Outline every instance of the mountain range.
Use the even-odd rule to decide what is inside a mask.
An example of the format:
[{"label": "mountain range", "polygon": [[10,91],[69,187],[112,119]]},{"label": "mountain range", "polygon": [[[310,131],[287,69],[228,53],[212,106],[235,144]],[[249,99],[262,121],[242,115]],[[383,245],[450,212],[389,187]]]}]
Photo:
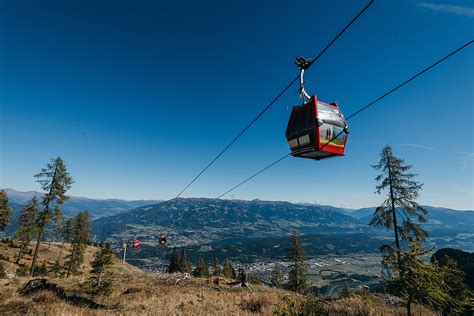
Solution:
[{"label": "mountain range", "polygon": [[[83,210],[88,210],[93,217],[92,232],[96,241],[109,241],[119,243],[125,240],[140,239],[143,245],[154,247],[158,245],[159,236],[166,235],[170,246],[202,246],[220,248],[226,240],[240,240],[242,247],[250,247],[245,243],[255,243],[257,239],[268,240],[289,235],[290,231],[298,230],[301,234],[314,235],[327,235],[364,234],[369,238],[383,239],[391,237],[390,233],[383,229],[374,228],[367,225],[375,208],[365,208],[351,211],[327,205],[297,204],[282,201],[240,200],[220,200],[201,198],[181,198],[163,202],[142,200],[130,201],[113,199],[101,200],[77,197],[72,197],[61,207],[67,218]],[[428,211],[428,223],[424,224],[432,236],[432,242],[440,245],[455,247],[470,251],[474,249],[474,211],[458,211],[450,209],[425,206]],[[14,210],[13,223],[17,218],[22,205],[33,196],[40,196],[40,192],[19,192],[7,188],[10,204]],[[10,225],[6,234],[14,232],[15,225]]]},{"label": "mountain range", "polygon": [[[117,199],[94,199],[83,197],[79,197],[71,196],[70,199],[65,202],[61,209],[65,217],[68,218],[72,217],[78,213],[85,210],[88,210],[93,220],[102,217],[114,215],[123,212],[145,205],[154,204],[160,202],[159,200],[134,200],[130,201]],[[12,224],[7,227],[6,233],[9,234],[13,233],[17,227],[17,223],[21,209],[28,201],[35,197],[40,201],[43,193],[35,191],[28,191],[26,192],[18,191],[8,188],[4,191],[6,191],[9,201],[9,205],[13,208]]]},{"label": "mountain range", "polygon": [[[83,197],[70,196],[70,199],[65,202],[61,209],[66,217],[71,217],[81,211],[88,210],[93,219],[106,216],[114,215],[118,213],[130,210],[142,206],[161,202],[158,200],[133,200],[109,199],[95,199]],[[30,200],[35,196],[39,201],[44,193],[32,191],[23,192],[8,188],[5,189],[10,203],[22,205],[26,204]]]}]

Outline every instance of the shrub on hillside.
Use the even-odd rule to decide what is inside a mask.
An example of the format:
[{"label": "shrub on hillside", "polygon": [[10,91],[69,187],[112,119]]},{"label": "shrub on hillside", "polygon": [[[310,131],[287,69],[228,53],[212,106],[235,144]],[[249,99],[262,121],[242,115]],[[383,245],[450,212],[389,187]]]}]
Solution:
[{"label": "shrub on hillside", "polygon": [[241,308],[245,311],[252,313],[261,313],[265,310],[263,309],[269,305],[269,304],[268,300],[264,297],[261,297],[257,298],[252,298],[248,300],[241,303]]},{"label": "shrub on hillside", "polygon": [[249,283],[256,285],[261,285],[261,279],[260,275],[256,274],[250,274],[249,273],[248,278]]},{"label": "shrub on hillside", "polygon": [[281,302],[278,308],[274,313],[274,315],[283,316],[305,316],[328,315],[328,311],[327,304],[321,296],[311,294],[301,299],[296,298],[288,296]]},{"label": "shrub on hillside", "polygon": [[48,274],[48,270],[45,264],[41,265],[39,265],[35,267],[34,276],[47,276]]},{"label": "shrub on hillside", "polygon": [[26,265],[21,265],[21,266],[17,268],[16,272],[16,276],[21,277],[28,276],[29,274],[30,267]]}]

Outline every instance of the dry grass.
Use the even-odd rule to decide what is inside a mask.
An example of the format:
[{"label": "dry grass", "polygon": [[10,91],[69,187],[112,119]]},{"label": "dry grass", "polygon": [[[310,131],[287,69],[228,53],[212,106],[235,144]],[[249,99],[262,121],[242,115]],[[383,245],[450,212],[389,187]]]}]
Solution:
[{"label": "dry grass", "polygon": [[[128,264],[123,264],[117,259],[113,268],[114,291],[106,297],[91,298],[98,303],[105,305],[107,309],[95,310],[74,305],[60,299],[50,292],[43,291],[27,296],[22,296],[18,291],[31,278],[25,277],[12,277],[19,266],[15,264],[17,248],[10,248],[0,242],[0,254],[9,258],[8,261],[2,260],[10,277],[6,280],[0,280],[0,315],[7,314],[88,315],[126,314],[169,315],[272,315],[276,312],[298,310],[304,306],[305,297],[293,293],[264,286],[254,286],[252,291],[245,288],[238,288],[223,284],[218,288],[207,279],[192,278],[175,282],[181,277],[158,273],[147,273]],[[358,296],[337,300],[327,301],[325,305],[330,315],[405,315],[404,307],[387,307],[382,298],[372,295],[366,297]],[[70,278],[50,277],[49,280],[65,289],[68,294],[74,294],[90,298],[81,285],[86,281],[89,275],[88,266],[98,248],[88,246],[84,264],[79,274]],[[50,247],[46,244],[42,247],[39,259],[40,264],[45,263],[49,268],[54,264],[59,253],[60,245],[52,243]],[[416,315],[435,315],[430,311],[416,307]],[[31,262],[30,256],[26,256],[23,263]],[[67,250],[62,259],[67,257]]]},{"label": "dry grass", "polygon": [[[362,296],[356,295],[351,296],[351,297],[334,300],[329,303],[329,311],[331,315],[359,315],[382,316],[406,316],[406,309],[402,306],[390,306],[386,305],[384,300],[381,296],[375,295]],[[413,315],[422,315],[424,316],[439,315],[421,306],[418,305],[414,306],[412,311]]]}]

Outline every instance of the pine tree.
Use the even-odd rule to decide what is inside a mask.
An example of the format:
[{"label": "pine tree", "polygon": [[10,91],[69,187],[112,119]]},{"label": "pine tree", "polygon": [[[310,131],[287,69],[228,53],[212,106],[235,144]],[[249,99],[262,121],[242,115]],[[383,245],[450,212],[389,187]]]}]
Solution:
[{"label": "pine tree", "polygon": [[17,265],[19,263],[23,255],[27,250],[29,244],[36,235],[37,231],[36,220],[38,213],[38,205],[36,197],[33,197],[23,208],[20,214],[19,220],[18,222],[19,226],[15,234],[15,238],[21,242],[19,253],[16,261]]},{"label": "pine tree", "polygon": [[1,189],[0,194],[0,231],[4,231],[5,229],[8,225],[10,221],[10,218],[12,214],[12,210],[10,206],[8,204],[8,197],[5,191]]},{"label": "pine tree", "polygon": [[39,253],[40,247],[44,232],[45,225],[49,223],[54,222],[62,215],[60,207],[69,197],[65,194],[70,188],[73,182],[72,178],[67,171],[65,163],[59,156],[58,158],[50,160],[52,161],[35,176],[40,184],[42,189],[48,193],[44,194],[42,203],[44,207],[43,211],[39,215],[38,222],[37,241],[30,271],[30,275],[33,275],[36,265],[36,261]]},{"label": "pine tree", "polygon": [[173,250],[172,255],[170,259],[170,261],[167,272],[170,273],[174,273],[179,271],[179,256],[177,252],[176,247],[174,247]]},{"label": "pine tree", "polygon": [[272,288],[273,287],[279,288],[282,286],[283,282],[283,275],[281,271],[278,267],[274,267],[271,272],[270,280]]},{"label": "pine tree", "polygon": [[191,273],[192,271],[192,265],[190,261],[188,260],[185,249],[183,248],[179,257],[178,264],[179,269],[178,267],[179,272],[184,273]]},{"label": "pine tree", "polygon": [[113,253],[111,249],[109,243],[104,247],[99,249],[96,253],[94,259],[91,264],[91,277],[89,283],[89,292],[93,295],[106,295],[111,293],[112,287],[112,281],[111,274],[109,269],[113,264]]},{"label": "pine tree", "polygon": [[226,259],[224,263],[222,273],[224,277],[229,278],[235,279],[236,277],[236,272],[231,263],[230,260]]},{"label": "pine tree", "polygon": [[214,262],[213,269],[214,267],[213,272],[213,276],[217,276],[217,277],[221,276],[222,272],[222,269],[220,265],[217,257],[215,257]]},{"label": "pine tree", "polygon": [[291,262],[289,274],[289,279],[288,283],[289,289],[298,293],[305,293],[308,287],[307,284],[307,280],[306,271],[307,273],[306,257],[304,253],[304,249],[300,241],[299,233],[295,232],[291,236],[292,242],[291,246],[288,252],[288,258]]},{"label": "pine tree", "polygon": [[209,277],[209,270],[207,262],[201,257],[198,261],[195,268],[193,275],[196,277],[202,277],[204,278]]},{"label": "pine tree", "polygon": [[[410,165],[405,165],[404,160],[394,156],[391,147],[387,145],[382,150],[379,163],[372,166],[377,170],[382,170],[382,174],[378,175],[375,179],[378,183],[375,193],[380,194],[384,190],[388,189],[388,197],[381,205],[376,208],[371,221],[369,225],[377,227],[384,227],[394,230],[395,250],[398,254],[401,251],[400,240],[407,242],[414,240],[423,240],[427,238],[428,232],[421,227],[420,223],[426,222],[425,216],[428,212],[415,201],[418,196],[423,184],[413,180],[417,174],[407,172],[413,167]],[[380,249],[384,252],[391,251],[392,247],[389,245],[385,245]]]},{"label": "pine tree", "polygon": [[74,218],[72,223],[71,246],[71,253],[69,257],[68,266],[67,277],[77,272],[80,266],[84,260],[84,255],[85,249],[87,245],[90,241],[91,236],[90,217],[89,213],[86,211],[78,213]]}]

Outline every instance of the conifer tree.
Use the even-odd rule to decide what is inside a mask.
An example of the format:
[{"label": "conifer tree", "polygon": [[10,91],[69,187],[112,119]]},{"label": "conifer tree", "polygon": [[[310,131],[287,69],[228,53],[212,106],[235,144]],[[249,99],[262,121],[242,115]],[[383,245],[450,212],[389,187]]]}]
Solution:
[{"label": "conifer tree", "polygon": [[247,272],[243,269],[245,268],[240,268],[238,277],[239,281],[242,286],[246,286],[247,284],[247,278],[248,280]]},{"label": "conifer tree", "polygon": [[78,213],[74,218],[72,223],[71,244],[71,253],[69,257],[68,266],[67,277],[77,272],[80,266],[84,260],[84,252],[87,245],[90,241],[91,236],[90,217],[89,213],[86,211]]},{"label": "conifer tree", "polygon": [[[375,178],[378,183],[375,193],[380,194],[384,190],[388,190],[387,198],[381,205],[377,207],[369,224],[376,227],[384,227],[394,230],[394,236],[395,250],[398,254],[401,249],[400,244],[400,240],[407,242],[413,240],[423,240],[427,238],[428,232],[421,227],[420,223],[426,222],[425,216],[428,212],[415,201],[418,197],[423,184],[413,180],[417,174],[407,172],[413,167],[405,164],[404,160],[394,156],[391,147],[387,145],[382,150],[379,163],[372,166],[377,170],[382,170],[382,173]],[[390,245],[385,245],[380,249],[385,252],[390,251],[393,249]]]},{"label": "conifer tree", "polygon": [[222,273],[224,277],[229,278],[235,279],[236,277],[236,272],[232,265],[231,261],[227,259],[226,259],[224,263]]},{"label": "conifer tree", "polygon": [[221,276],[222,272],[222,269],[220,265],[217,257],[215,257],[214,262],[213,269],[214,267],[213,272],[213,276],[217,276],[217,277]]},{"label": "conifer tree", "polygon": [[19,220],[18,222],[19,226],[15,234],[15,238],[21,242],[20,248],[16,262],[18,265],[23,255],[27,250],[29,244],[36,235],[37,230],[36,221],[38,213],[38,205],[36,197],[33,197],[23,208],[20,214]]},{"label": "conifer tree", "polygon": [[188,260],[185,249],[183,248],[179,257],[178,263],[179,269],[178,267],[179,272],[184,273],[191,273],[192,271],[192,265],[190,261]]},{"label": "conifer tree", "polygon": [[112,287],[112,279],[111,274],[109,269],[113,264],[113,253],[108,243],[106,246],[98,250],[95,255],[94,259],[91,264],[91,277],[89,283],[89,290],[92,295],[106,295],[111,293]]},{"label": "conifer tree", "polygon": [[347,281],[345,281],[340,293],[340,297],[345,298],[350,297],[352,295],[352,291]]},{"label": "conifer tree", "polygon": [[5,229],[8,225],[10,221],[10,218],[12,214],[12,210],[10,206],[8,204],[8,197],[5,191],[1,189],[0,194],[0,232],[5,230]]},{"label": "conifer tree", "polygon": [[205,277],[203,278],[209,277],[209,270],[207,262],[201,257],[198,261],[195,268],[193,275],[196,277]]},{"label": "conifer tree", "polygon": [[57,266],[60,266],[60,262],[65,243],[68,242],[72,242],[72,236],[73,222],[70,218],[64,222],[64,223],[61,228],[61,230],[60,239],[62,243],[61,246],[56,263]]},{"label": "conifer tree", "polygon": [[177,252],[176,247],[174,247],[173,250],[167,272],[170,273],[174,273],[179,271],[179,256]]},{"label": "conifer tree", "polygon": [[463,284],[463,276],[461,271],[452,266],[446,266],[442,267],[435,263],[425,262],[421,256],[426,253],[418,241],[411,241],[409,251],[401,251],[395,255],[393,251],[385,256],[383,263],[394,272],[393,277],[387,280],[387,288],[391,293],[400,297],[404,300],[407,311],[407,315],[412,315],[412,305],[415,303],[420,303],[428,306],[436,310],[442,310],[459,313],[462,309],[463,305],[467,303],[467,297],[460,297],[453,294],[452,284]]},{"label": "conifer tree", "polygon": [[283,275],[281,271],[278,267],[274,267],[271,272],[270,280],[272,288],[273,287],[279,288],[282,286],[283,282]]},{"label": "conifer tree", "polygon": [[292,242],[289,250],[287,256],[291,262],[290,266],[289,277],[288,285],[290,290],[299,293],[305,293],[308,287],[307,284],[307,278],[306,274],[307,270],[306,257],[304,253],[304,249],[301,243],[299,233],[297,232],[293,232],[291,238]]},{"label": "conifer tree", "polygon": [[42,203],[44,208],[42,212],[39,214],[38,221],[37,241],[30,271],[30,275],[33,275],[36,265],[36,261],[39,253],[41,242],[43,238],[45,225],[56,221],[58,217],[63,216],[60,207],[69,197],[65,194],[70,188],[73,182],[72,178],[67,171],[65,163],[59,156],[55,159],[51,159],[51,162],[36,175],[35,176],[40,184],[42,189],[46,192],[43,197]]}]

